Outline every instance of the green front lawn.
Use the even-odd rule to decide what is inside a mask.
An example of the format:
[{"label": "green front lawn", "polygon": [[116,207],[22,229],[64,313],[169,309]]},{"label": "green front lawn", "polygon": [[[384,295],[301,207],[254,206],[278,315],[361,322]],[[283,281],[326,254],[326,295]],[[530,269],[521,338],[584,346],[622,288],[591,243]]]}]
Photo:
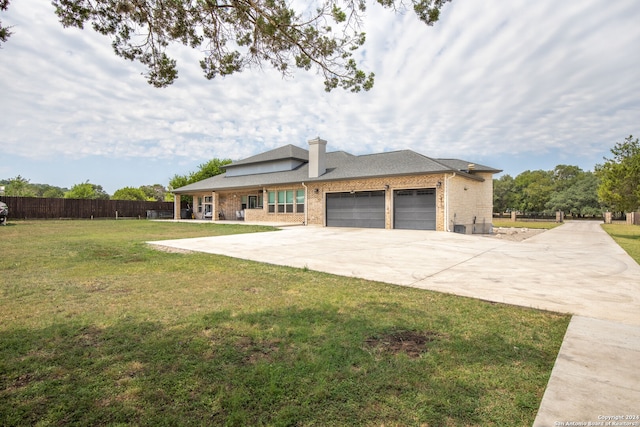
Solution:
[{"label": "green front lawn", "polygon": [[363,280],[200,253],[166,253],[148,248],[144,241],[266,230],[258,227],[132,221],[42,221],[14,222],[0,229],[0,425],[282,425],[321,426],[330,425],[531,426],[570,318],[566,316]]},{"label": "green front lawn", "polygon": [[635,225],[617,224],[603,224],[602,227],[636,262],[640,264],[640,226]]}]

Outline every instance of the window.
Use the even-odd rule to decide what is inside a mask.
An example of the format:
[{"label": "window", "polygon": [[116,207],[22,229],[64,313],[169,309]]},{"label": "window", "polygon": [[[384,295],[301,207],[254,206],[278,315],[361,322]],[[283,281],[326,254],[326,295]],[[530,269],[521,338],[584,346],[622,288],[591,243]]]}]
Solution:
[{"label": "window", "polygon": [[[277,191],[268,191],[268,213],[294,213],[294,205],[295,207],[295,212],[304,212],[304,190],[281,190]],[[258,203],[262,206],[262,197],[259,195]]]},{"label": "window", "polygon": [[247,208],[247,204],[248,196],[244,195],[245,196],[241,196],[241,209],[244,210]]},{"label": "window", "polygon": [[275,213],[275,192],[273,191],[269,191],[268,194],[268,212],[271,213]]},{"label": "window", "polygon": [[296,212],[301,213],[305,212],[304,211],[304,190],[300,189],[296,191]]},{"label": "window", "polygon": [[287,190],[286,193],[286,198],[285,211],[288,213],[293,213],[294,194],[293,190]]},{"label": "window", "polygon": [[263,207],[263,197],[262,193],[258,195],[257,204],[256,208],[262,209]]},{"label": "window", "polygon": [[278,204],[277,209],[278,213],[284,213],[285,211],[285,207],[286,191],[278,191]]},{"label": "window", "polygon": [[202,205],[203,201],[202,197],[198,197],[197,199],[198,203],[198,212],[201,213],[202,211],[203,206]]}]

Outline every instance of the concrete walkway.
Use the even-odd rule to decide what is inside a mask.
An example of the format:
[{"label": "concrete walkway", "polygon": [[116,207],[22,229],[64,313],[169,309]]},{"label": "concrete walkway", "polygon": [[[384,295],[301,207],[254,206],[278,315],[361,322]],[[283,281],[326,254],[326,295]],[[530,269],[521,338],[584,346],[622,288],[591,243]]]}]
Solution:
[{"label": "concrete walkway", "polygon": [[[292,266],[432,290],[498,302],[574,314],[572,318],[533,426],[573,425],[613,421],[605,417],[640,415],[640,267],[601,228],[598,222],[570,222],[521,242],[512,242],[484,236],[409,230],[385,230],[309,227],[292,227],[276,232],[151,242],[159,245],[218,254],[280,265]],[[624,422],[637,422],[640,427],[640,420],[617,419]]]}]

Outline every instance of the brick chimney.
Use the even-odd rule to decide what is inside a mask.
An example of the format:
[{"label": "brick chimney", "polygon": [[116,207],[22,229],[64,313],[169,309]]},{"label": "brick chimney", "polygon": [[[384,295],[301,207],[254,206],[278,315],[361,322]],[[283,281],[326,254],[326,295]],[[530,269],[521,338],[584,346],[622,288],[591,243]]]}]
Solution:
[{"label": "brick chimney", "polygon": [[322,176],[326,171],[325,157],[326,153],[326,147],[327,141],[323,140],[318,137],[318,138],[308,141],[309,145],[309,178],[316,178]]}]

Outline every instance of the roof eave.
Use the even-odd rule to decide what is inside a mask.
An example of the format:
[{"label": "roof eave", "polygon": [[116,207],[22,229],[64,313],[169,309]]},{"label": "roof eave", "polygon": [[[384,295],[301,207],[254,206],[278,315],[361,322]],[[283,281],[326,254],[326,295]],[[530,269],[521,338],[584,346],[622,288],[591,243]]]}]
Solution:
[{"label": "roof eave", "polygon": [[[224,169],[244,166],[251,165],[256,165],[266,163],[271,163],[275,160],[271,159],[273,160],[264,160],[255,162],[234,164],[234,163],[226,165],[223,167]],[[276,160],[295,160],[300,161],[304,163],[308,163],[309,161],[310,160],[298,157],[292,157],[284,157]]]}]

